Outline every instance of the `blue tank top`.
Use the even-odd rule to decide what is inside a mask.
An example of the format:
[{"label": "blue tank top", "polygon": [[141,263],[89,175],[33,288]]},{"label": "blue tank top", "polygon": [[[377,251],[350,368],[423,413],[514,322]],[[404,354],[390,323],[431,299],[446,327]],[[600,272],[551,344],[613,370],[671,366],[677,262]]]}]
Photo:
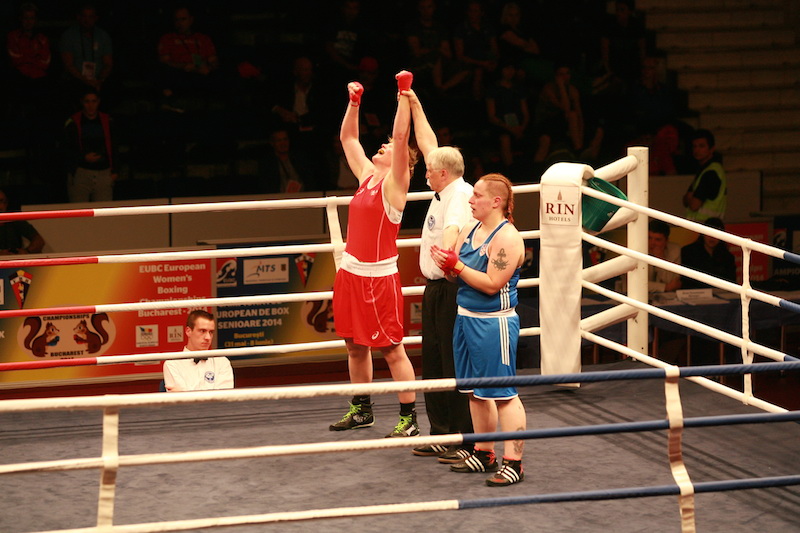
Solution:
[{"label": "blue tank top", "polygon": [[[513,309],[518,304],[517,284],[520,274],[520,268],[516,268],[514,273],[506,285],[493,295],[488,295],[470,286],[459,278],[458,282],[459,286],[457,297],[457,302],[459,306],[474,312],[492,312]],[[489,258],[486,252],[489,244],[494,236],[508,221],[502,223],[490,234],[482,245],[478,249],[473,248],[472,243],[473,236],[476,230],[482,224],[477,224],[468,235],[459,252],[459,258],[466,266],[482,272],[487,272]]]}]

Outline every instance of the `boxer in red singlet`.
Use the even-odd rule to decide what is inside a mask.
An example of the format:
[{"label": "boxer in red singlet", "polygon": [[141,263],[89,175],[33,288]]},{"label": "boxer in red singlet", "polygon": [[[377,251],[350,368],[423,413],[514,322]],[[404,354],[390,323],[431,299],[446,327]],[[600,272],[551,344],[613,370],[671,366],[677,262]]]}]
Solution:
[{"label": "boxer in red singlet", "polygon": [[[334,284],[334,317],[336,332],[346,340],[350,378],[352,383],[370,383],[373,377],[372,349],[380,349],[396,381],[411,381],[415,379],[415,372],[402,344],[403,332],[403,303],[398,269],[396,241],[410,183],[411,156],[409,152],[410,116],[409,97],[403,93],[410,88],[412,75],[404,71],[397,74],[399,96],[391,140],[383,145],[370,160],[359,140],[359,109],[363,88],[357,81],[347,84],[350,100],[341,125],[340,140],[350,168],[359,181],[359,187],[349,207],[347,243]],[[329,426],[332,431],[353,429],[373,426],[374,420],[370,395],[352,397],[348,413],[338,422]],[[403,392],[398,394],[401,406],[399,423],[386,437],[402,437],[418,435],[419,429],[416,418],[414,392]]]}]

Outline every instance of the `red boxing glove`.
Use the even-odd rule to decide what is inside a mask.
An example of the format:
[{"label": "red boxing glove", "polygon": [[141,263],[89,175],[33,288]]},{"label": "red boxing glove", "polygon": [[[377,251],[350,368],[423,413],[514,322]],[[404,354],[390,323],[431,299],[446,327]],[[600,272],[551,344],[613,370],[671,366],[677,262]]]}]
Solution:
[{"label": "red boxing glove", "polygon": [[361,97],[364,90],[363,85],[359,82],[355,81],[350,84],[354,86],[352,91],[349,91],[349,96],[351,104],[349,105],[359,106],[361,101]]},{"label": "red boxing glove", "polygon": [[462,272],[465,266],[463,262],[459,258],[458,254],[453,250],[449,249],[447,250],[443,250],[439,249],[447,256],[441,268],[447,274],[451,274],[457,276]]},{"label": "red boxing glove", "polygon": [[405,91],[410,89],[413,81],[413,74],[410,72],[404,70],[395,75],[396,77],[399,91]]}]

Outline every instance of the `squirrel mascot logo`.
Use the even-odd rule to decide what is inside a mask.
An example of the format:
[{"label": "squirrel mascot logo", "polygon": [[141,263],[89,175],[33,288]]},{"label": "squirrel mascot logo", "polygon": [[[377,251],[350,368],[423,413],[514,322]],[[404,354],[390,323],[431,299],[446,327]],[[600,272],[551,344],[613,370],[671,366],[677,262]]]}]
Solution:
[{"label": "squirrel mascot logo", "polygon": [[330,300],[320,301],[309,302],[310,306],[306,316],[306,323],[319,333],[329,333],[334,331],[333,324],[333,307],[331,299]]},{"label": "squirrel mascot logo", "polygon": [[81,320],[74,329],[74,341],[80,345],[85,344],[87,348],[87,352],[91,354],[98,352],[103,345],[109,341],[109,335],[103,327],[102,321],[109,321],[107,313],[93,314],[91,318],[92,325],[98,333],[92,332],[87,326],[86,320]]},{"label": "squirrel mascot logo", "polygon": [[[28,317],[24,320],[23,327],[29,328],[22,342],[24,348],[30,351],[35,357],[44,357],[48,355],[55,357],[66,355],[77,356],[97,353],[108,342],[110,337],[104,322],[110,322],[109,316],[105,312],[91,315],[90,321],[91,329],[86,319],[81,319],[73,329],[73,339],[63,339],[59,336],[60,330],[56,325],[58,321],[63,328],[65,322],[56,320],[46,322],[43,329],[43,320],[39,317]],[[80,349],[77,351],[73,350],[76,345]]]},{"label": "squirrel mascot logo", "polygon": [[38,317],[27,317],[24,322],[24,326],[30,327],[30,331],[24,341],[24,347],[32,352],[35,357],[44,357],[47,352],[47,347],[57,345],[60,340],[58,334],[60,330],[51,322],[46,322],[44,333],[37,336],[41,328],[42,320]]}]

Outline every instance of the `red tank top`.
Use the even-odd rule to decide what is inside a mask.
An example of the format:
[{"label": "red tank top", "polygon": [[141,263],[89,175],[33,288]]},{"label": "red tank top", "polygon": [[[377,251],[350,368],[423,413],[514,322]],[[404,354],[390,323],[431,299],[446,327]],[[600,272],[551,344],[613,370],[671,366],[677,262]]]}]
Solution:
[{"label": "red tank top", "polygon": [[360,261],[365,262],[378,262],[397,255],[396,240],[398,236],[400,224],[396,224],[390,221],[385,211],[382,194],[383,180],[370,190],[367,186],[371,177],[362,182],[349,205],[347,240],[345,251]]}]

